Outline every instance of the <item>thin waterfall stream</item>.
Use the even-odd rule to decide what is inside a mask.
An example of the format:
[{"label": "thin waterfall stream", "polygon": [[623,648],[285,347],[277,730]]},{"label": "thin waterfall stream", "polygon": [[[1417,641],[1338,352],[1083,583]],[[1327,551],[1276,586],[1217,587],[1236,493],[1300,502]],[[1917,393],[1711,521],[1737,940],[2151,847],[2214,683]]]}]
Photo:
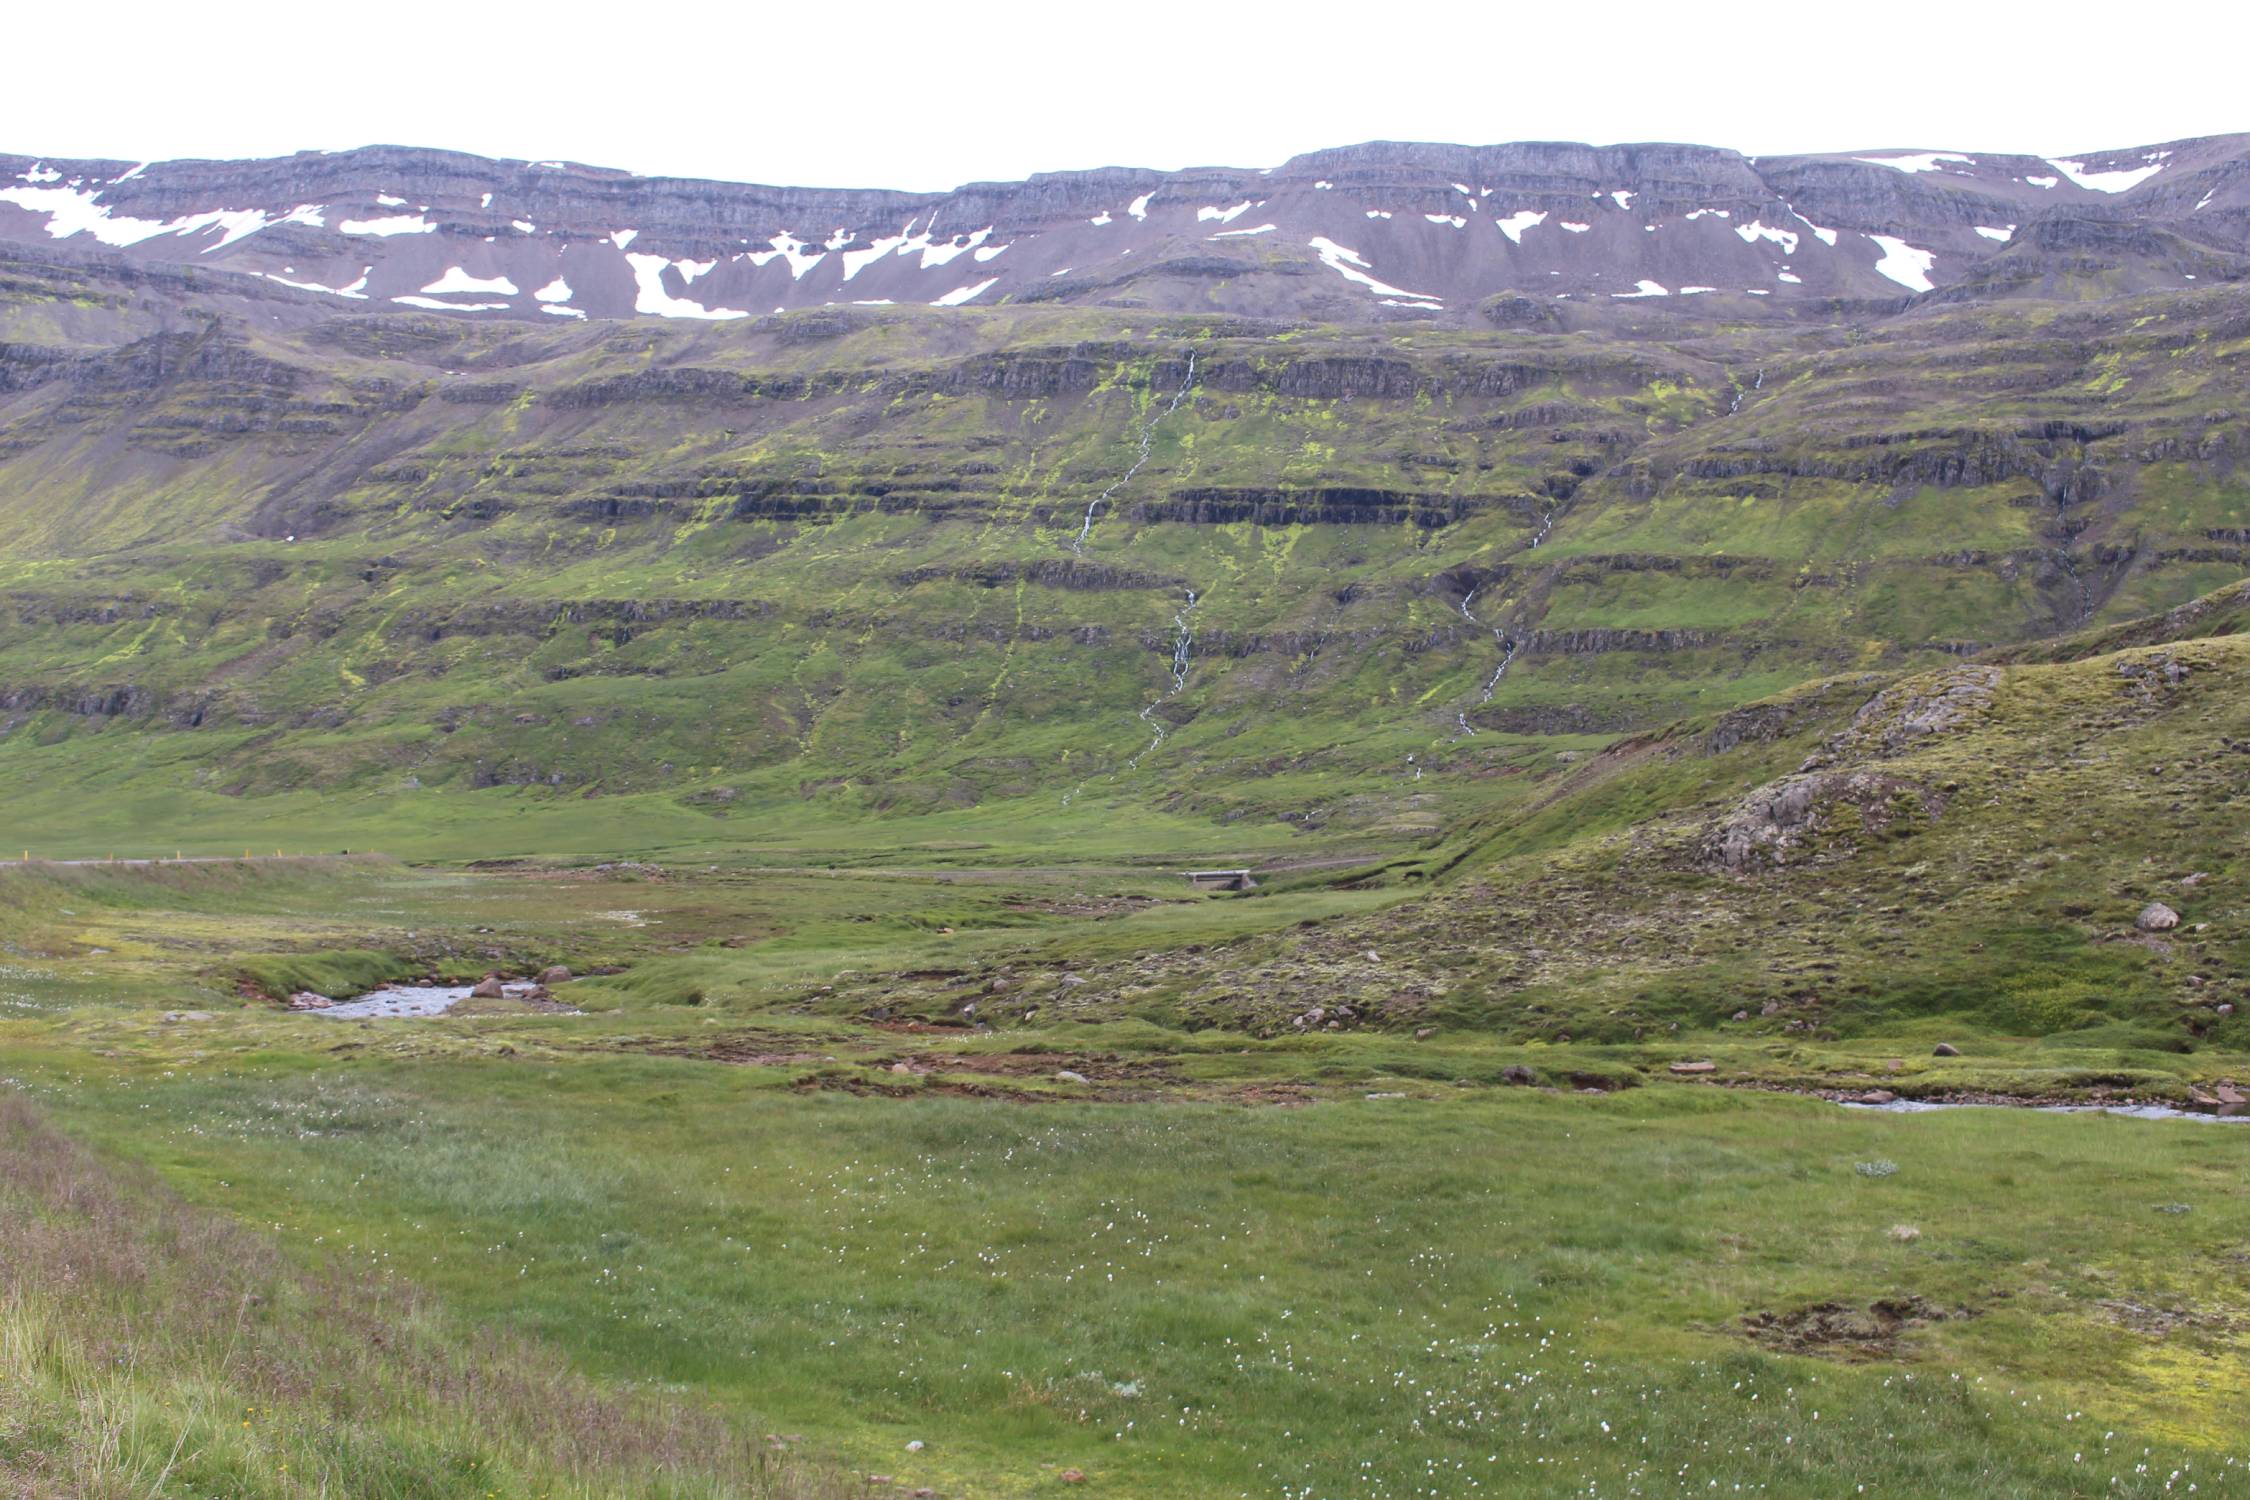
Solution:
[{"label": "thin waterfall stream", "polygon": [[[1088,503],[1080,529],[1072,541],[1073,554],[1083,557],[1096,519],[1151,459],[1154,435],[1162,422],[1174,413],[1195,388],[1196,354],[1190,350],[1181,384],[1159,410],[1153,407],[1139,428],[1133,462]],[[1168,737],[1171,729],[1157,716],[1159,709],[1185,691],[1194,640],[1193,616],[1202,599],[1191,587],[1185,591],[1185,601],[1174,617],[1174,639],[1169,672],[1169,687],[1137,714],[1140,722],[1153,730],[1152,741],[1125,763],[1124,770],[1136,770],[1141,760],[1160,747]],[[1085,784],[1084,780],[1063,795],[1062,806],[1069,807]]]},{"label": "thin waterfall stream", "polygon": [[1117,492],[1130,483],[1151,456],[1153,437],[1158,425],[1175,411],[1194,386],[1196,358],[1191,350],[1182,383],[1161,411],[1152,411],[1142,425],[1138,435],[1136,456],[1132,464],[1088,503],[1081,529],[1071,544],[1075,555],[1082,556],[1096,517]]}]

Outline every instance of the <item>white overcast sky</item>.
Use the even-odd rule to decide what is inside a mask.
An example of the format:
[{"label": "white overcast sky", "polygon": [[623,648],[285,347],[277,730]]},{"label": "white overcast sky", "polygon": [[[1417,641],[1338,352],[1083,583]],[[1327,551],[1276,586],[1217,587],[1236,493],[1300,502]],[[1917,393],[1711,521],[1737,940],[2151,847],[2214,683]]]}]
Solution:
[{"label": "white overcast sky", "polygon": [[447,3],[186,5],[130,0],[94,19],[100,35],[60,55],[28,47],[0,93],[0,151],[130,159],[261,156],[380,143],[444,147],[500,157],[563,158],[648,173],[796,185],[942,189],[967,181],[1092,166],[1269,166],[1301,151],[1371,139],[1686,141],[1763,154],[1901,147],[2072,154],[2250,129],[2250,108],[2234,77],[2250,35],[2250,6],[2192,0],[2135,9],[2034,3],[1658,5],[1580,0],[1267,4],[974,0],[740,5]]}]

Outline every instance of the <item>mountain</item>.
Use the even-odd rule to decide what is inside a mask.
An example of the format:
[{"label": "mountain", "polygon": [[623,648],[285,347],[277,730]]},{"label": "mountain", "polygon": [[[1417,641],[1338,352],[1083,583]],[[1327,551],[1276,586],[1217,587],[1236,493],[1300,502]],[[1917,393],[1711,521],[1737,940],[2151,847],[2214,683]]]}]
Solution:
[{"label": "mountain", "polygon": [[[1572,757],[1825,678],[1926,669],[2176,607],[2250,573],[2241,394],[2250,305],[2232,284],[2249,200],[2241,136],[2058,162],[1918,150],[1756,161],[1699,147],[1364,146],[1301,157],[1271,172],[1075,173],[933,197],[728,187],[389,149],[246,163],[8,162],[0,243],[0,783],[23,842],[99,854],[116,846],[373,845],[409,855],[930,840],[1017,849],[1371,852],[1414,844],[1521,801]],[[1933,254],[1924,293],[1894,279],[1910,251]]]},{"label": "mountain", "polygon": [[1845,155],[1758,158],[1697,146],[1528,143],[1483,147],[1374,143],[1301,155],[1273,169],[1099,170],[968,185],[945,194],[783,188],[652,177],[560,162],[527,163],[389,146],[250,162],[122,162],[0,156],[0,239],[257,276],[260,308],[282,322],[334,314],[335,305],[566,320],[630,315],[725,321],[827,305],[1030,303],[1209,312],[1354,323],[1429,320],[1474,326],[1503,293],[1577,305],[1663,298],[1711,318],[1772,317],[1854,301],[1890,305],[1934,289],[2141,290],[2240,279],[2250,247],[2250,135],[2115,150],[2075,159],[1889,147]]}]

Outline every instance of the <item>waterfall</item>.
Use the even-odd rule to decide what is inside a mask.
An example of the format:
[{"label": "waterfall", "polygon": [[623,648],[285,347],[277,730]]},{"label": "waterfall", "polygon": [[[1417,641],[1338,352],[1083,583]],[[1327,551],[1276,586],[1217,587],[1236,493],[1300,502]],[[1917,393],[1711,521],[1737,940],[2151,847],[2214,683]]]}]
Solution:
[{"label": "waterfall", "polygon": [[1136,456],[1132,464],[1088,503],[1080,531],[1072,542],[1073,553],[1082,556],[1097,515],[1116,493],[1128,485],[1150,458],[1154,432],[1159,424],[1173,413],[1189,393],[1194,384],[1196,357],[1191,350],[1182,384],[1161,411],[1152,411],[1139,430]]},{"label": "waterfall", "polygon": [[1138,718],[1154,732],[1150,743],[1126,763],[1125,770],[1135,770],[1142,759],[1159,748],[1169,736],[1169,728],[1157,714],[1163,706],[1184,691],[1190,664],[1194,637],[1192,616],[1201,600],[1193,589],[1187,589],[1184,606],[1174,615],[1175,634],[1170,669],[1170,688],[1140,711]]}]

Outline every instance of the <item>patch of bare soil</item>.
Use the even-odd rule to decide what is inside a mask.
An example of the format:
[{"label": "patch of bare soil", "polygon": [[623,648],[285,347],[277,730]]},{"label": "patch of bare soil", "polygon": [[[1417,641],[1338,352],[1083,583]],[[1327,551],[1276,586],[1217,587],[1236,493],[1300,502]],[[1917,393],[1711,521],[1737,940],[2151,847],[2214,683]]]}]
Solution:
[{"label": "patch of bare soil", "polygon": [[853,1072],[831,1071],[801,1077],[791,1084],[792,1090],[805,1093],[838,1092],[855,1096],[901,1099],[937,1096],[970,1098],[1024,1104],[1063,1102],[1070,1096],[1028,1092],[969,1082],[946,1080],[917,1083],[888,1083],[879,1078]]},{"label": "patch of bare soil", "polygon": [[2216,1309],[2197,1307],[2171,1299],[2161,1303],[2148,1303],[2133,1299],[2119,1298],[2100,1301],[2096,1305],[2109,1320],[2134,1332],[2157,1338],[2165,1338],[2177,1333],[2208,1336],[2223,1336],[2240,1327],[2243,1321]]},{"label": "patch of bare soil", "polygon": [[1125,916],[1159,904],[1179,904],[1162,902],[1154,897],[1131,895],[1110,897],[1079,897],[1067,899],[1024,900],[1007,903],[1007,909],[1018,913],[1102,919]]},{"label": "patch of bare soil", "polygon": [[934,1052],[874,1060],[881,1066],[903,1065],[913,1073],[970,1073],[1023,1078],[1053,1078],[1061,1072],[1073,1072],[1089,1082],[1122,1081],[1177,1083],[1181,1079],[1172,1064],[1158,1059],[1124,1059],[1112,1053],[1082,1054],[1047,1052],[995,1054],[961,1054]]},{"label": "patch of bare soil", "polygon": [[1254,1083],[1243,1086],[1231,1096],[1235,1101],[1247,1105],[1279,1107],[1302,1107],[1312,1103],[1315,1096],[1310,1088],[1300,1085],[1281,1083]]},{"label": "patch of bare soil", "polygon": [[1862,1307],[1839,1302],[1823,1302],[1787,1311],[1759,1311],[1744,1316],[1736,1325],[1743,1336],[1764,1347],[1783,1352],[1858,1361],[1899,1358],[1902,1335],[1932,1324],[1974,1316],[1968,1308],[1945,1308],[1918,1296],[1879,1299]]}]

